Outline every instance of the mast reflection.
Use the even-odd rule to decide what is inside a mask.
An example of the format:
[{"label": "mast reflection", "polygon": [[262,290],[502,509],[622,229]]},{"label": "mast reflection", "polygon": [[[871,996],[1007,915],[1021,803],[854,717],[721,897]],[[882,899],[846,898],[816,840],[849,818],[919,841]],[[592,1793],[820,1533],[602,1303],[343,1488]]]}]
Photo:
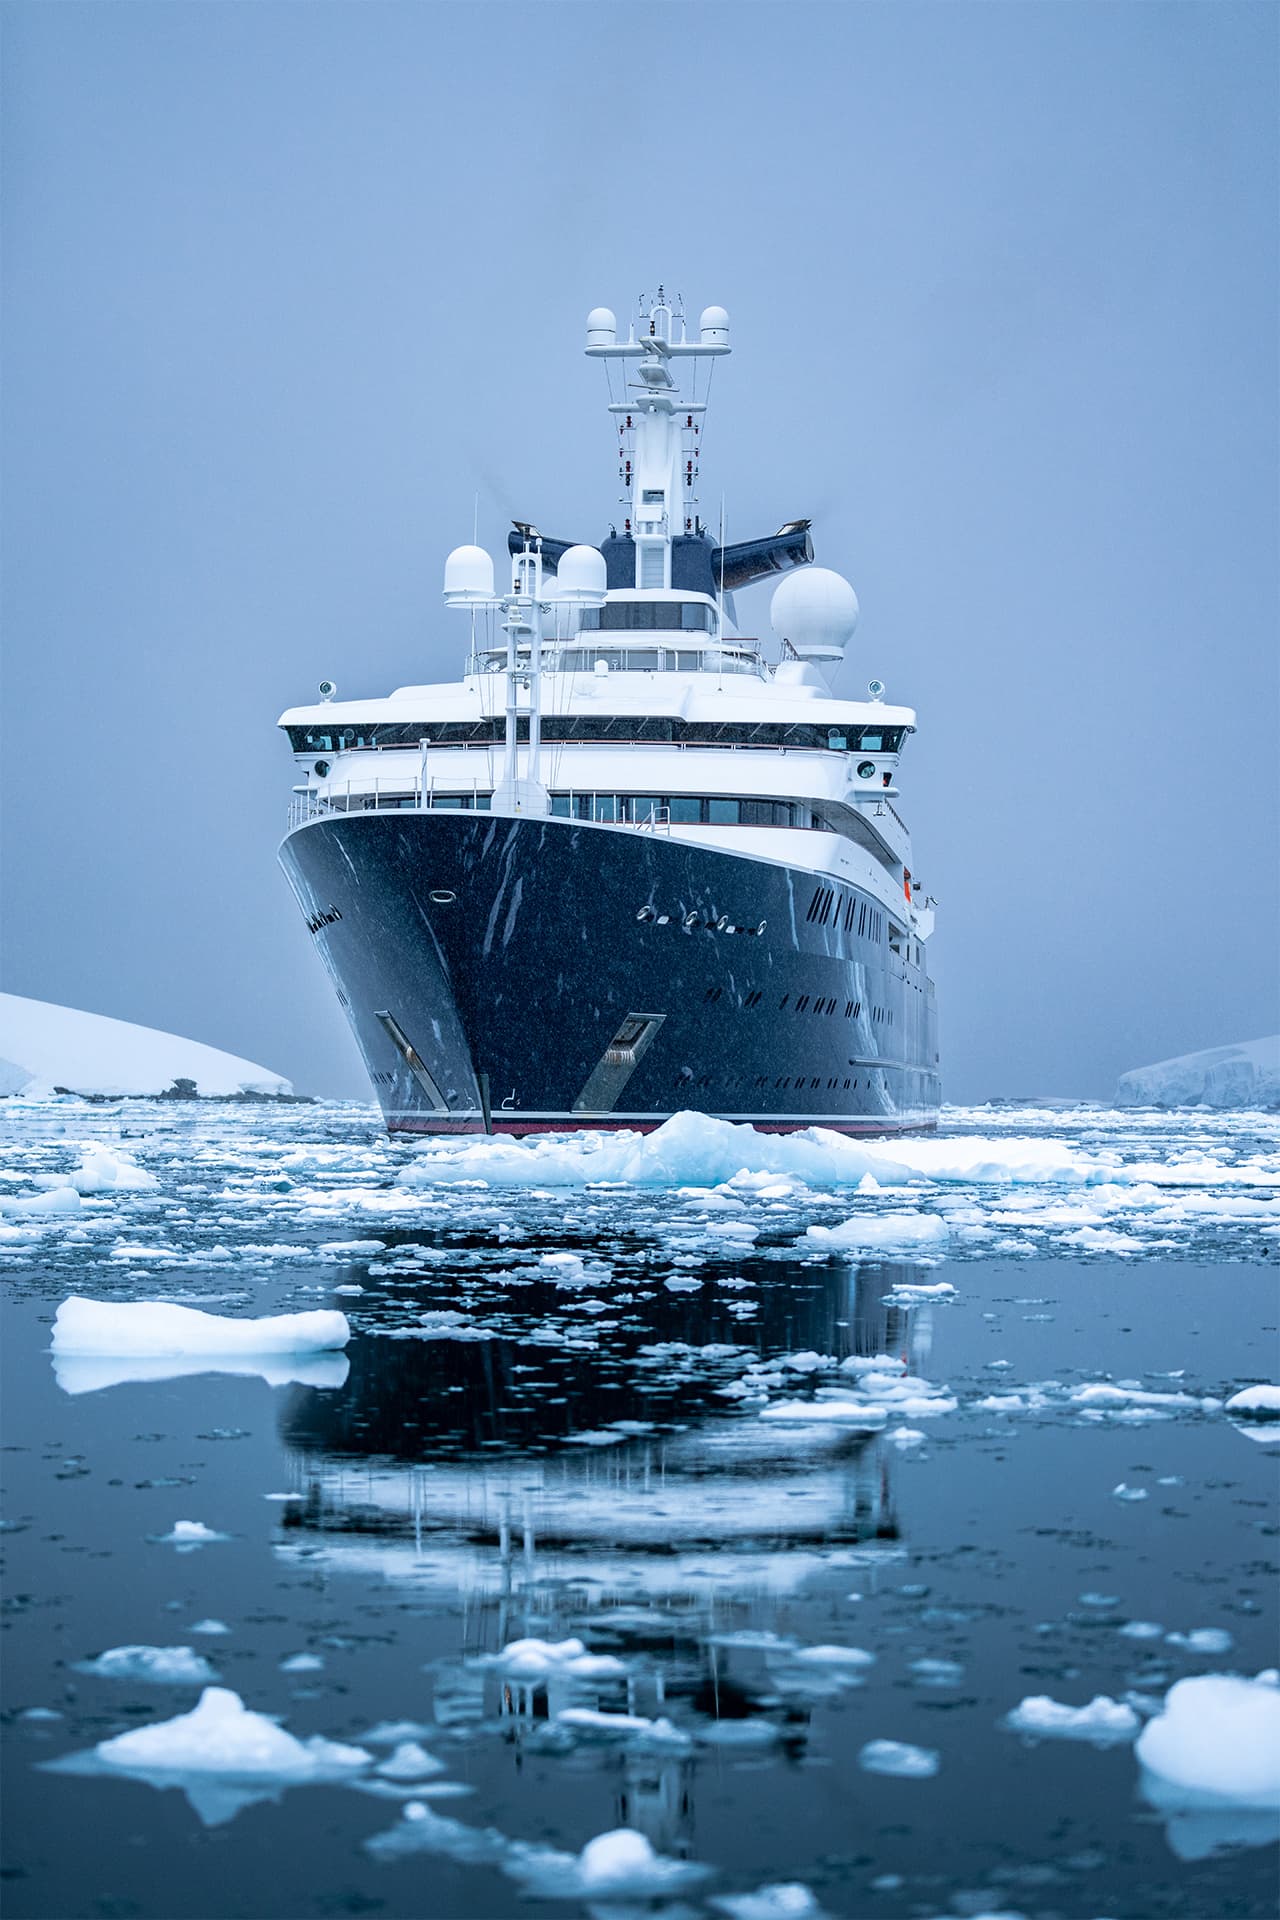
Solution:
[{"label": "mast reflection", "polygon": [[[359,1338],[350,1348],[351,1372],[342,1392],[293,1389],[281,1422],[301,1497],[283,1511],[280,1554],[327,1583],[352,1576],[464,1604],[461,1657],[435,1676],[432,1713],[443,1727],[490,1725],[520,1748],[599,1739],[614,1750],[618,1817],[667,1853],[689,1846],[695,1744],[803,1746],[813,1701],[859,1681],[855,1670],[801,1664],[786,1626],[790,1599],[819,1581],[865,1584],[901,1553],[888,1446],[878,1432],[760,1421],[734,1388],[746,1370],[779,1364],[771,1394],[804,1386],[807,1355],[827,1362],[889,1354],[917,1374],[929,1343],[929,1308],[890,1304],[893,1288],[921,1280],[923,1269],[896,1263],[792,1265],[758,1262],[760,1311],[747,1329],[714,1288],[656,1295],[580,1349],[532,1345],[517,1331],[486,1339]],[[506,1678],[497,1657],[512,1640],[575,1638],[623,1660],[617,1676],[585,1679],[552,1672],[533,1681]],[[523,1295],[533,1324],[547,1303]]]}]

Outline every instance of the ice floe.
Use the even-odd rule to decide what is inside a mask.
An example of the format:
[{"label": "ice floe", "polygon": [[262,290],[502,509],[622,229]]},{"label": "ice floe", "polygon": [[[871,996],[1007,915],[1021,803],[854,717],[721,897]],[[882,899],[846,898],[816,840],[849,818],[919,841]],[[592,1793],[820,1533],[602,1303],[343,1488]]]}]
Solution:
[{"label": "ice floe", "polygon": [[942,1251],[950,1236],[945,1220],[933,1213],[868,1212],[851,1217],[836,1227],[810,1226],[803,1236],[805,1245],[835,1253],[851,1251],[904,1252]]},{"label": "ice floe", "polygon": [[491,1864],[535,1897],[558,1900],[618,1901],[623,1900],[651,1901],[695,1887],[710,1877],[710,1869],[699,1863],[672,1859],[657,1853],[646,1836],[633,1829],[617,1829],[594,1837],[577,1855],[510,1839],[495,1829],[479,1829],[437,1814],[421,1801],[407,1802],[395,1827],[366,1841],[367,1850],[377,1859],[393,1859],[420,1853],[436,1854],[466,1864]]},{"label": "ice floe", "polygon": [[1265,1383],[1252,1385],[1233,1394],[1225,1403],[1225,1411],[1230,1415],[1248,1420],[1265,1421],[1280,1421],[1280,1386]]},{"label": "ice floe", "polygon": [[195,1709],[171,1719],[139,1727],[101,1742],[88,1753],[69,1756],[47,1764],[51,1771],[125,1774],[156,1787],[182,1789],[205,1826],[218,1826],[255,1801],[275,1798],[287,1787],[354,1778],[371,1765],[373,1756],[364,1749],[328,1741],[317,1735],[303,1742],[283,1729],[273,1717],[248,1709],[237,1693],[222,1687],[207,1687]]},{"label": "ice floe", "polygon": [[730,1920],[821,1920],[821,1908],[811,1889],[799,1881],[764,1885],[751,1892],[735,1895],[712,1895],[707,1904],[730,1916]]},{"label": "ice floe", "polygon": [[159,1301],[115,1302],[72,1296],[59,1306],[53,1325],[52,1350],[60,1356],[154,1357],[295,1354],[343,1348],[351,1337],[346,1316],[332,1309],[255,1318],[233,1318]]},{"label": "ice floe", "polygon": [[938,1773],[940,1766],[940,1756],[938,1752],[903,1742],[886,1739],[877,1739],[865,1744],[859,1751],[858,1764],[864,1771],[904,1779],[929,1779]]},{"label": "ice floe", "polygon": [[232,1537],[223,1532],[209,1528],[204,1522],[178,1519],[168,1534],[155,1536],[157,1543],[174,1545],[181,1551],[190,1551],[206,1545],[226,1542]]},{"label": "ice floe", "polygon": [[589,1654],[581,1640],[573,1638],[554,1643],[534,1638],[525,1638],[508,1643],[497,1655],[486,1657],[481,1663],[496,1667],[506,1678],[524,1682],[538,1682],[553,1677],[584,1679],[610,1678],[625,1675],[627,1663],[612,1655]]},{"label": "ice floe", "polygon": [[[208,1685],[217,1681],[217,1674],[207,1659],[187,1646],[156,1646],[137,1644],[109,1649],[95,1658],[77,1663],[77,1671],[98,1677],[167,1685]],[[210,1631],[207,1624],[194,1630]]]},{"label": "ice floe", "polygon": [[1228,1847],[1265,1845],[1280,1836],[1280,1689],[1269,1676],[1251,1680],[1235,1676],[1201,1675],[1178,1681],[1166,1694],[1161,1711],[1144,1726],[1135,1747],[1143,1796],[1164,1815],[1169,1846],[1183,1859],[1198,1859]]},{"label": "ice floe", "polygon": [[1098,1695],[1087,1705],[1073,1708],[1044,1695],[1027,1697],[1008,1714],[1004,1723],[1010,1730],[1037,1737],[1086,1741],[1099,1746],[1128,1742],[1137,1735],[1141,1722],[1133,1707],[1104,1695]]}]

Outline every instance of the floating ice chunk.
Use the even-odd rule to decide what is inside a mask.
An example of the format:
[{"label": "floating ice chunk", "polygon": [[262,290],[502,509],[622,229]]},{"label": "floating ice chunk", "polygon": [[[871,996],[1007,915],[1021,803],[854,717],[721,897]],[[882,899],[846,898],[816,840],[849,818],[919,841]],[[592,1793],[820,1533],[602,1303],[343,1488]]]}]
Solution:
[{"label": "floating ice chunk", "polygon": [[197,1633],[208,1636],[223,1636],[229,1634],[231,1630],[225,1623],[215,1618],[206,1618],[194,1623],[190,1630],[193,1633]]},{"label": "floating ice chunk", "polygon": [[130,1154],[102,1143],[90,1142],[85,1144],[79,1166],[69,1174],[57,1177],[69,1184],[81,1195],[107,1192],[152,1190],[161,1184],[155,1174],[139,1166]]},{"label": "floating ice chunk", "polygon": [[787,1658],[796,1663],[821,1667],[861,1669],[875,1663],[876,1655],[858,1647],[838,1645],[821,1644],[796,1648],[788,1653]]},{"label": "floating ice chunk", "polygon": [[1086,1406],[1107,1408],[1131,1405],[1155,1407],[1178,1407],[1195,1406],[1199,1404],[1195,1396],[1182,1392],[1162,1392],[1145,1390],[1134,1386],[1100,1382],[1086,1383],[1072,1391],[1070,1397],[1073,1403]]},{"label": "floating ice chunk", "polygon": [[1112,1496],[1118,1500],[1128,1503],[1140,1502],[1148,1499],[1148,1490],[1130,1486],[1122,1482],[1112,1489]]},{"label": "floating ice chunk", "polygon": [[382,1721],[359,1737],[362,1744],[369,1746],[385,1745],[395,1747],[410,1743],[416,1743],[430,1734],[433,1729],[426,1723],[406,1719],[393,1722]]},{"label": "floating ice chunk", "polygon": [[730,1916],[730,1920],[821,1920],[821,1910],[811,1890],[801,1882],[768,1884],[746,1894],[711,1896],[708,1904]]},{"label": "floating ice chunk", "polygon": [[1237,1417],[1262,1421],[1280,1420],[1280,1387],[1272,1384],[1257,1384],[1241,1390],[1230,1397],[1225,1404],[1225,1411]]},{"label": "floating ice chunk", "polygon": [[1168,1842],[1181,1859],[1198,1859],[1226,1847],[1264,1845],[1280,1834],[1280,1690],[1265,1680],[1211,1675],[1180,1680],[1166,1694],[1162,1711],[1143,1728],[1134,1750],[1140,1765],[1140,1789],[1149,1803],[1166,1815]]},{"label": "floating ice chunk", "polygon": [[603,1896],[651,1899],[693,1886],[708,1877],[710,1869],[697,1863],[676,1860],[657,1854],[646,1836],[636,1830],[620,1828],[593,1838],[576,1857],[546,1849],[514,1847],[503,1869],[538,1896],[555,1899],[598,1899]]},{"label": "floating ice chunk", "polygon": [[350,1327],[342,1312],[324,1310],[248,1319],[209,1314],[191,1308],[158,1301],[123,1303],[96,1301],[74,1295],[60,1305],[53,1324],[53,1349],[56,1354],[122,1357],[163,1357],[200,1355],[260,1355],[322,1351],[343,1348],[350,1338]]},{"label": "floating ice chunk", "polygon": [[893,1303],[906,1303],[950,1299],[956,1296],[957,1288],[950,1282],[925,1283],[916,1283],[896,1282],[886,1299]]},{"label": "floating ice chunk", "polygon": [[206,1685],[217,1681],[217,1673],[206,1659],[187,1646],[162,1647],[138,1644],[109,1649],[94,1659],[76,1663],[78,1671],[100,1677],[169,1685]]},{"label": "floating ice chunk", "polygon": [[803,1244],[836,1252],[852,1249],[907,1250],[942,1247],[950,1236],[946,1223],[938,1214],[914,1213],[858,1214],[835,1227],[809,1226],[803,1237]]},{"label": "floating ice chunk", "polygon": [[377,1766],[376,1772],[384,1778],[403,1781],[424,1779],[444,1770],[444,1763],[428,1752],[414,1739],[398,1743],[389,1757]]},{"label": "floating ice chunk", "polygon": [[923,1657],[909,1663],[909,1669],[919,1683],[924,1686],[943,1688],[959,1685],[964,1676],[964,1667],[957,1662],[943,1658]]},{"label": "floating ice chunk", "polygon": [[888,1436],[891,1442],[900,1449],[905,1450],[916,1446],[924,1442],[927,1437],[923,1430],[903,1426],[892,1430]]},{"label": "floating ice chunk", "polygon": [[495,1666],[509,1679],[532,1682],[565,1675],[580,1679],[598,1679],[624,1676],[627,1671],[626,1663],[615,1656],[588,1653],[582,1641],[574,1638],[555,1643],[533,1638],[525,1638],[508,1643],[497,1656],[490,1656],[485,1663]]},{"label": "floating ice chunk", "polygon": [[58,1216],[79,1211],[81,1206],[80,1196],[70,1185],[62,1185],[36,1194],[10,1197],[0,1195],[0,1213],[40,1216],[45,1215]]},{"label": "floating ice chunk", "polygon": [[177,1520],[169,1534],[154,1537],[158,1543],[175,1545],[181,1550],[190,1550],[204,1545],[228,1541],[232,1536],[210,1528],[201,1521]]},{"label": "floating ice chunk", "polygon": [[539,1265],[552,1278],[564,1285],[576,1285],[583,1281],[586,1273],[586,1263],[582,1257],[570,1252],[561,1251],[540,1255]]},{"label": "floating ice chunk", "polygon": [[1076,1708],[1055,1701],[1047,1696],[1027,1697],[1007,1715],[1004,1724],[1011,1730],[1043,1738],[1048,1737],[1087,1741],[1100,1747],[1132,1740],[1140,1727],[1139,1717],[1132,1707],[1104,1695],[1097,1695],[1089,1705]]},{"label": "floating ice chunk", "polygon": [[1222,1654],[1228,1652],[1234,1643],[1230,1632],[1222,1628],[1198,1628],[1186,1633],[1171,1632],[1165,1635],[1166,1643],[1185,1648],[1189,1651],[1202,1654]]},{"label": "floating ice chunk", "polygon": [[858,1763],[865,1771],[901,1778],[920,1779],[932,1777],[940,1770],[940,1756],[937,1751],[924,1749],[907,1743],[884,1739],[868,1742],[859,1752]]},{"label": "floating ice chunk", "polygon": [[[637,1735],[649,1735],[658,1727],[659,1723],[650,1717],[582,1707],[568,1707],[557,1711],[556,1718],[559,1723],[579,1731],[609,1737],[628,1738]],[[661,1725],[672,1732],[676,1731],[669,1721],[662,1721]],[[688,1744],[687,1737],[681,1736],[683,1743]]]},{"label": "floating ice chunk", "polygon": [[772,1745],[782,1737],[782,1729],[773,1722],[762,1717],[710,1720],[697,1727],[697,1738],[700,1744],[729,1749],[759,1749]]},{"label": "floating ice chunk", "polygon": [[182,1788],[206,1826],[220,1824],[255,1800],[274,1798],[284,1787],[354,1777],[370,1764],[372,1756],[363,1749],[330,1742],[318,1736],[303,1743],[279,1726],[274,1718],[247,1709],[238,1695],[222,1687],[208,1687],[190,1713],[135,1729],[100,1743],[90,1754],[73,1755],[49,1765],[54,1771],[123,1773],[155,1786]]},{"label": "floating ice chunk", "polygon": [[1121,1636],[1140,1641],[1154,1640],[1162,1637],[1164,1630],[1159,1623],[1141,1620],[1126,1622],[1118,1630]]},{"label": "floating ice chunk", "polygon": [[324,1659],[318,1655],[303,1651],[279,1661],[279,1671],[290,1674],[322,1671],[325,1665]]},{"label": "floating ice chunk", "polygon": [[841,1425],[872,1430],[885,1426],[888,1416],[885,1406],[860,1401],[832,1398],[822,1400],[777,1402],[760,1410],[758,1418],[790,1425]]},{"label": "floating ice chunk", "polygon": [[349,1361],[340,1350],[320,1353],[258,1358],[217,1355],[114,1357],[53,1353],[53,1370],[58,1387],[72,1397],[122,1384],[136,1384],[213,1374],[241,1377],[258,1377],[271,1387],[295,1384],[330,1390],[342,1387],[349,1373]]}]

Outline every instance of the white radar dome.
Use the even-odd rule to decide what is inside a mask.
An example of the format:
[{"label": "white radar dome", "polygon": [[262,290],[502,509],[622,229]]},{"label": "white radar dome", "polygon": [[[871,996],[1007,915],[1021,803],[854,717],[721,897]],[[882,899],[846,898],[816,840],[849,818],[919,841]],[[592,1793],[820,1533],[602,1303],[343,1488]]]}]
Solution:
[{"label": "white radar dome", "polygon": [[446,559],[444,574],[444,594],[447,605],[465,607],[494,599],[494,571],[492,559],[486,551],[474,545],[463,545],[453,550]]},{"label": "white radar dome", "polygon": [[603,603],[607,587],[607,569],[603,554],[591,545],[579,544],[568,547],[559,559],[552,598],[558,603],[582,606],[594,606]]},{"label": "white radar dome", "polygon": [[728,345],[729,317],[727,311],[721,306],[710,306],[703,310],[700,317],[699,328],[701,343],[705,345]]},{"label": "white radar dome", "polygon": [[858,599],[850,583],[832,570],[811,565],[788,574],[774,592],[771,604],[771,623],[776,636],[787,641],[799,658],[814,661],[839,661],[854,633],[859,615]]},{"label": "white radar dome", "polygon": [[603,307],[592,309],[587,318],[587,347],[612,345],[616,344],[616,318],[612,311]]}]

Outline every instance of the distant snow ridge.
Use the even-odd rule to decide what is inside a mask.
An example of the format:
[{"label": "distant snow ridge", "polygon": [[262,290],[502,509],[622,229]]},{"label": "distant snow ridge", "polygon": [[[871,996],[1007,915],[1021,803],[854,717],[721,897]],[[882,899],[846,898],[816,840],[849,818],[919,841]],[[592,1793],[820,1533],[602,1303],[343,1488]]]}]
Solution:
[{"label": "distant snow ridge", "polygon": [[1259,1109],[1280,1106],[1280,1034],[1265,1038],[1197,1052],[1132,1070],[1119,1077],[1116,1094],[1116,1105],[1169,1107],[1203,1105],[1216,1108]]},{"label": "distant snow ridge", "polygon": [[160,1030],[20,996],[0,993],[0,1095],[21,1095],[28,1099],[50,1098],[59,1091],[94,1097],[143,1097],[185,1093],[204,1097],[291,1096],[291,1082],[261,1066],[207,1045]]}]

